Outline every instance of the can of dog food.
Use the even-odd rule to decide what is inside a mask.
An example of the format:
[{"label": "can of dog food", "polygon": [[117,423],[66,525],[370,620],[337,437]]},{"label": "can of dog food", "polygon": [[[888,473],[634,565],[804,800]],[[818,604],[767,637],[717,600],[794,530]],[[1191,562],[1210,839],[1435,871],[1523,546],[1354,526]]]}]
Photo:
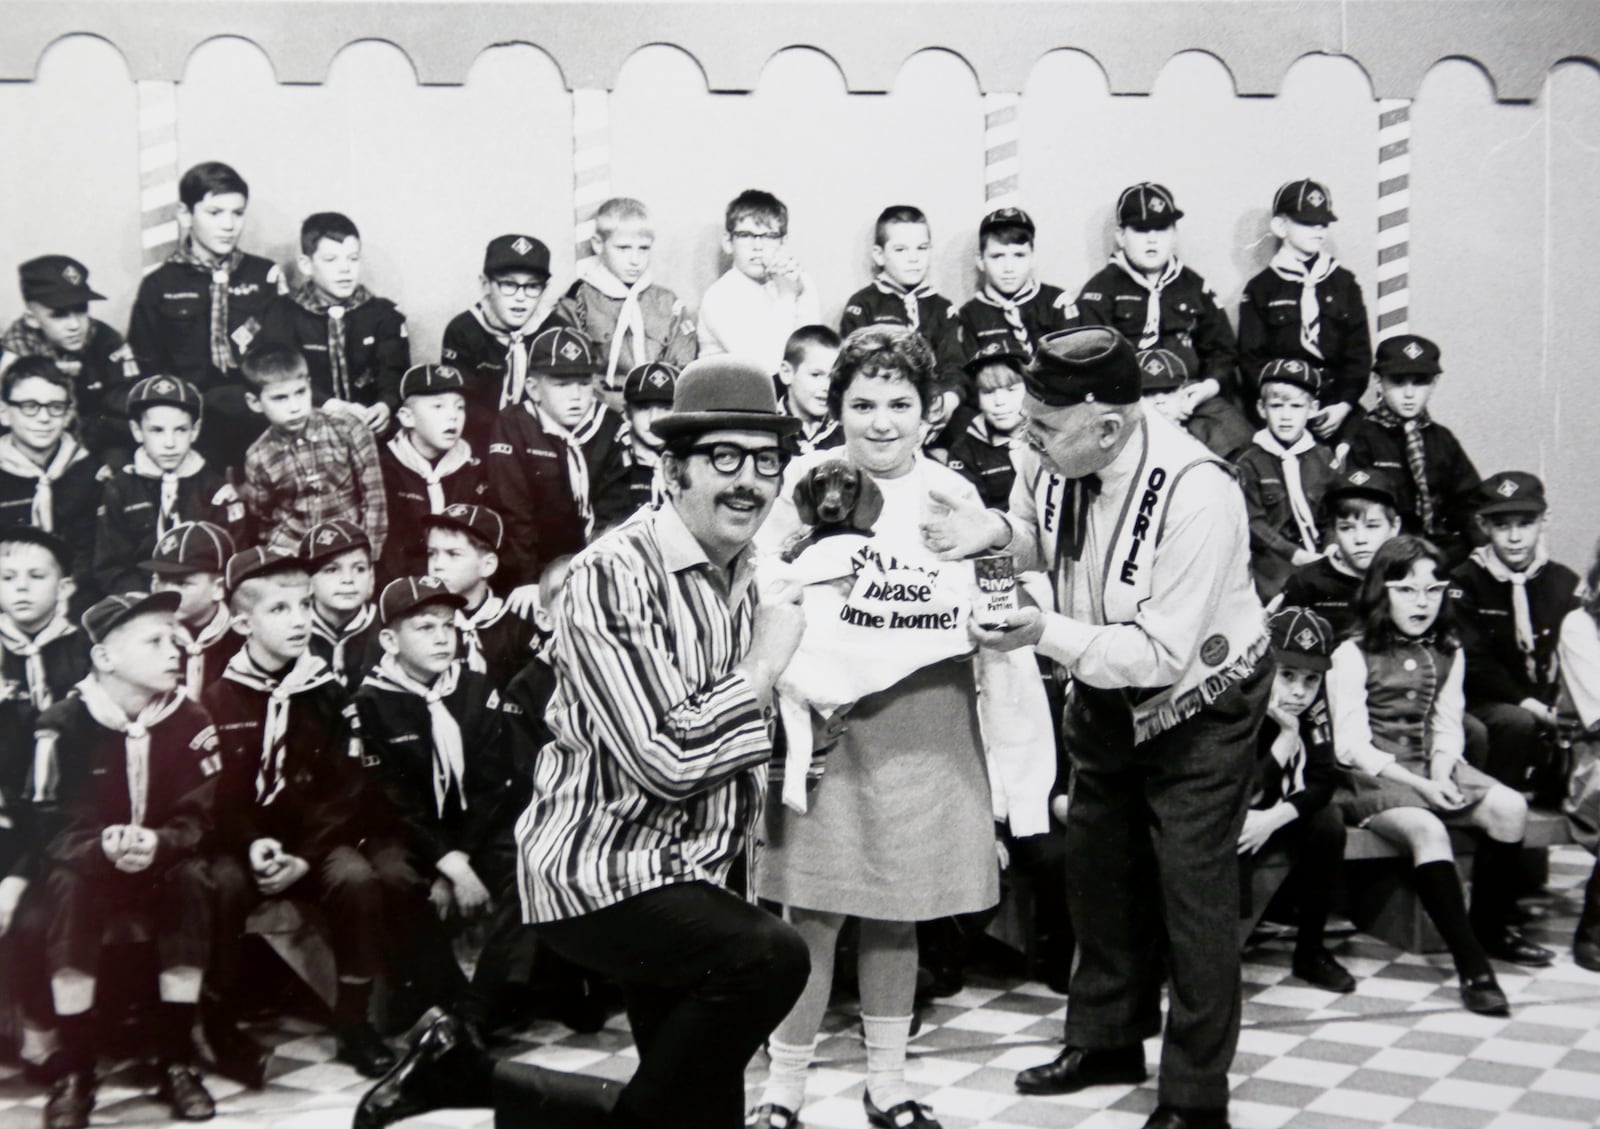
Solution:
[{"label": "can of dog food", "polygon": [[1002,626],[1010,613],[1018,609],[1014,557],[1007,552],[973,558],[976,583],[976,593],[973,606],[973,617],[980,626],[994,628]]}]

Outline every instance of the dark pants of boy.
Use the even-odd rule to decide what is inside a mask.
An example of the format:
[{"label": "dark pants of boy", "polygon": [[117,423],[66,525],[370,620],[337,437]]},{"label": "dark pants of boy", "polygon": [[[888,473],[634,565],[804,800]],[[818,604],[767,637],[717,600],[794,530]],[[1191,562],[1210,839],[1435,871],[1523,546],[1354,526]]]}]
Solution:
[{"label": "dark pants of boy", "polygon": [[520,959],[523,949],[536,944],[532,932],[522,922],[520,904],[515,884],[516,848],[514,839],[508,827],[504,837],[470,856],[473,869],[491,893],[494,906],[471,982],[461,993],[454,1009],[459,1016],[483,1027],[491,1021],[493,1009],[516,967],[524,963]]},{"label": "dark pants of boy", "polygon": [[1255,741],[1274,674],[1274,662],[1264,658],[1255,670],[1195,716],[1137,746],[1125,694],[1077,686],[1066,712],[1062,736],[1076,766],[1066,831],[1068,903],[1081,957],[1072,977],[1065,1031],[1067,1045],[1099,1050],[1131,1047],[1161,1030],[1160,993],[1165,973],[1173,985],[1160,1066],[1159,1099],[1164,1104],[1201,1109],[1225,1109],[1229,1093],[1227,1073],[1236,1049],[1241,1013],[1240,958],[1236,935],[1240,901],[1237,844],[1248,800]]},{"label": "dark pants of boy", "polygon": [[1528,790],[1538,784],[1536,777],[1552,746],[1544,742],[1538,722],[1532,713],[1513,703],[1496,702],[1472,705],[1468,715],[1477,719],[1487,730],[1487,745],[1484,758],[1478,767],[1515,790]]},{"label": "dark pants of boy", "polygon": [[399,839],[380,837],[363,840],[359,851],[372,868],[383,891],[383,907],[386,968],[409,998],[403,1001],[402,1011],[419,1013],[431,1005],[450,1006],[458,997],[467,982],[453,954],[448,936],[427,897],[436,872],[429,866],[425,871]]},{"label": "dark pants of boy", "polygon": [[[750,1058],[798,998],[809,974],[809,953],[798,934],[778,918],[709,883],[691,883],[659,887],[583,916],[535,926],[540,941],[575,963],[621,984],[640,1063],[618,1099],[615,1120],[626,1125],[735,1129],[744,1123],[744,1072]],[[502,1069],[496,1073],[496,1125],[504,1129],[521,1124],[512,1080]]]},{"label": "dark pants of boy", "polygon": [[1256,866],[1265,858],[1282,852],[1288,855],[1292,867],[1283,887],[1293,895],[1297,907],[1298,947],[1321,946],[1335,887],[1342,873],[1346,828],[1341,811],[1331,802],[1307,816],[1300,817],[1274,832],[1256,853],[1239,856],[1242,917],[1257,909],[1250,904],[1251,883]]}]

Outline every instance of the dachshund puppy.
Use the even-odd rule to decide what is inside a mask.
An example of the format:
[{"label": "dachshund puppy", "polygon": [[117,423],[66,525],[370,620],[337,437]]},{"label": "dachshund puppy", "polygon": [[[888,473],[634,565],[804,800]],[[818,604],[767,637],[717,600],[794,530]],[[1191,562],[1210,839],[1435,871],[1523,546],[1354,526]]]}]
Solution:
[{"label": "dachshund puppy", "polygon": [[781,559],[791,563],[809,546],[824,537],[842,533],[869,533],[882,511],[883,495],[871,477],[842,459],[830,459],[811,469],[794,486],[793,497],[803,528],[785,546]]}]

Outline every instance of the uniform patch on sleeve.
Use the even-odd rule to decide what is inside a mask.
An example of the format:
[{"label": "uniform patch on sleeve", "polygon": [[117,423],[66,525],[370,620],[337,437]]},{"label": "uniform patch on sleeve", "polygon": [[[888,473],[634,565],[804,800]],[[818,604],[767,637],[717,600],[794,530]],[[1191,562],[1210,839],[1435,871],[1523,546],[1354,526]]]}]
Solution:
[{"label": "uniform patch on sleeve", "polygon": [[1079,308],[1076,302],[1071,302],[1062,307],[1062,312],[1065,317],[1070,318],[1077,318],[1079,315]]},{"label": "uniform patch on sleeve", "polygon": [[486,709],[493,710],[499,709],[501,704],[500,697],[497,690],[492,689],[486,703]]},{"label": "uniform patch on sleeve", "polygon": [[489,454],[493,455],[497,454],[502,455],[513,455],[513,450],[512,445],[505,443],[491,443],[489,449]]},{"label": "uniform patch on sleeve", "polygon": [[441,349],[441,356],[444,361],[453,361],[458,359],[459,355],[457,351],[450,348],[446,347]]},{"label": "uniform patch on sleeve", "polygon": [[201,760],[199,766],[203,775],[209,777],[218,774],[222,768],[222,761],[220,753],[214,753]]},{"label": "uniform patch on sleeve", "polygon": [[1073,307],[1074,303],[1067,293],[1063,292],[1055,301],[1053,304],[1056,308],[1064,311],[1069,307]]},{"label": "uniform patch on sleeve", "polygon": [[855,316],[861,316],[863,311],[859,305],[850,305],[846,307],[847,312]]},{"label": "uniform patch on sleeve", "polygon": [[206,751],[213,752],[219,749],[216,725],[207,725],[196,733],[189,743],[189,747],[195,751]]},{"label": "uniform patch on sleeve", "polygon": [[229,337],[242,353],[247,352],[260,328],[258,321],[252,317],[235,329]]}]

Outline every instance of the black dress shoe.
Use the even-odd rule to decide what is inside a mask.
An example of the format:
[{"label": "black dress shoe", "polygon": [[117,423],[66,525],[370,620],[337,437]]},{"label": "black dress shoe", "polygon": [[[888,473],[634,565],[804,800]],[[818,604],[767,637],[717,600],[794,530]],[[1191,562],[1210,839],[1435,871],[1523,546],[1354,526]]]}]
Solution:
[{"label": "black dress shoe", "polygon": [[1061,1094],[1075,1092],[1090,1086],[1105,1084],[1138,1084],[1148,1077],[1141,1043],[1131,1047],[1101,1050],[1092,1050],[1068,1046],[1052,1062],[1021,1071],[1015,1079],[1016,1089],[1028,1094]]},{"label": "black dress shoe", "polygon": [[1324,990],[1341,993],[1353,992],[1356,987],[1356,980],[1336,959],[1324,950],[1318,949],[1313,953],[1303,956],[1296,954],[1292,964],[1292,972],[1294,976]]},{"label": "black dress shoe", "polygon": [[434,1109],[458,1107],[487,1107],[491,1100],[491,1065],[482,1051],[471,1042],[458,1019],[435,1006],[421,1017],[408,1037],[408,1050],[398,1063],[362,1097],[355,1110],[351,1129],[378,1129]]},{"label": "black dress shoe", "polygon": [[932,1108],[912,1100],[908,1100],[897,1103],[886,1110],[879,1109],[872,1100],[869,1093],[863,1092],[863,1104],[868,1123],[876,1129],[942,1129],[941,1124],[929,1116]]},{"label": "black dress shoe", "polygon": [[217,1072],[253,1090],[263,1089],[271,1053],[248,1035],[233,1020],[220,1018],[202,1018],[202,1030]]},{"label": "black dress shoe", "polygon": [[364,1021],[339,1030],[337,1035],[336,1048],[336,1059],[353,1067],[358,1073],[371,1078],[380,1078],[393,1069],[397,1061],[395,1053],[370,1024]]},{"label": "black dress shoe", "polygon": [[1479,937],[1486,952],[1490,957],[1527,967],[1544,967],[1554,963],[1555,953],[1526,939],[1516,927],[1506,926],[1487,936]]},{"label": "black dress shoe", "polygon": [[785,1106],[775,1103],[761,1103],[748,1113],[744,1123],[745,1129],[801,1129],[802,1124],[797,1113]]},{"label": "black dress shoe", "polygon": [[1591,940],[1580,937],[1574,939],[1573,950],[1573,955],[1575,963],[1584,969],[1595,972],[1600,972],[1600,941]]},{"label": "black dress shoe", "polygon": [[1460,992],[1465,1007],[1474,1013],[1502,1017],[1511,1015],[1508,1000],[1492,972],[1461,981]]},{"label": "black dress shoe", "polygon": [[1200,1109],[1160,1104],[1145,1122],[1144,1129],[1232,1129],[1225,1109]]},{"label": "black dress shoe", "polygon": [[203,1121],[212,1119],[215,1114],[215,1103],[195,1070],[185,1063],[168,1062],[162,1065],[160,1082],[158,1088],[159,1096],[168,1103],[175,1118],[184,1121]]},{"label": "black dress shoe", "polygon": [[96,1094],[96,1078],[93,1069],[69,1071],[56,1080],[51,1086],[43,1117],[44,1129],[84,1129],[88,1125]]}]

